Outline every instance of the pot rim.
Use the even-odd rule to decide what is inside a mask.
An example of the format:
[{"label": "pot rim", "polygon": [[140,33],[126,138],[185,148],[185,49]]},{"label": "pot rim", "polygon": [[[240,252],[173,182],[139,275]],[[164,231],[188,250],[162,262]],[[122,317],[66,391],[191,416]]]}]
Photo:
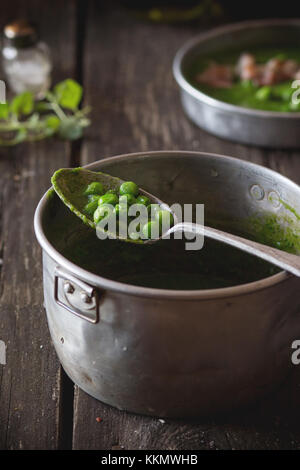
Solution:
[{"label": "pot rim", "polygon": [[[161,289],[137,286],[108,279],[90,272],[78,266],[60,254],[48,240],[44,233],[42,225],[42,215],[48,200],[47,194],[50,188],[49,188],[39,202],[34,215],[34,228],[37,239],[42,248],[58,265],[79,278],[92,285],[101,289],[115,291],[123,294],[161,299],[166,298],[172,300],[184,299],[187,300],[205,300],[214,298],[224,298],[248,294],[253,292],[271,287],[279,283],[286,281],[293,276],[285,271],[284,271],[260,280],[240,285],[223,288],[199,290],[175,290]],[[251,162],[238,159],[239,158],[206,152],[188,151],[174,151],[160,151],[140,152],[123,154],[99,160],[84,166],[84,168],[92,168],[103,162],[108,162],[127,159],[129,157],[136,157],[151,158],[156,155],[175,156],[205,156],[221,158],[229,161],[234,160],[238,160],[242,166],[257,168],[262,168],[270,174],[275,176],[278,179],[293,185],[299,190],[299,186],[291,180],[273,170]]]},{"label": "pot rim", "polygon": [[217,27],[210,31],[202,33],[184,43],[182,47],[177,52],[173,61],[173,75],[180,88],[199,101],[203,103],[226,112],[250,116],[253,117],[269,119],[296,119],[300,120],[300,112],[292,112],[270,111],[258,110],[232,104],[216,99],[197,89],[184,77],[182,70],[182,63],[188,53],[196,46],[211,39],[218,37],[222,37],[222,35],[246,29],[255,29],[259,27],[282,26],[298,26],[300,30],[300,19],[289,18],[291,19],[278,19],[256,20],[244,21],[223,26]]}]

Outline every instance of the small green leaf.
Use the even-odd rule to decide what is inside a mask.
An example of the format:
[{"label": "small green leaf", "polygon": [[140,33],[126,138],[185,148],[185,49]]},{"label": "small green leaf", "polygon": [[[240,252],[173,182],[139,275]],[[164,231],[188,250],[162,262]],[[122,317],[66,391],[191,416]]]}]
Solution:
[{"label": "small green leaf", "polygon": [[44,129],[45,135],[49,137],[54,135],[58,130],[60,126],[61,121],[60,120],[57,116],[53,115],[49,115],[44,118],[45,127],[45,131]]},{"label": "small green leaf", "polygon": [[8,103],[4,103],[2,104],[1,102],[0,107],[0,119],[6,119],[8,117],[9,111],[9,107]]},{"label": "small green leaf", "polygon": [[82,137],[83,131],[82,132],[82,127],[76,118],[71,117],[66,119],[60,123],[59,134],[61,138],[71,140],[75,140],[81,137]]},{"label": "small green leaf", "polygon": [[[56,86],[53,91],[48,91],[44,101],[35,101],[32,93],[28,92],[15,96],[11,102],[7,104],[0,104],[0,145],[11,146],[26,141],[37,141],[58,134],[62,139],[73,140],[83,137],[83,128],[89,125],[90,121],[86,116],[89,111],[88,107],[81,110],[78,109],[79,104],[82,97],[82,88],[78,83],[71,79],[67,79]],[[67,114],[63,108],[68,108]]]},{"label": "small green leaf", "polygon": [[77,109],[79,104],[82,97],[82,86],[75,81],[71,79],[67,79],[57,84],[54,88],[54,94],[57,101],[62,107],[73,110]]},{"label": "small green leaf", "polygon": [[52,129],[57,130],[59,127],[61,122],[60,120],[57,116],[53,115],[50,115],[46,117],[46,123],[47,127],[48,127]]},{"label": "small green leaf", "polygon": [[33,109],[34,102],[32,93],[28,92],[24,92],[24,93],[18,95],[14,97],[10,105],[10,109],[14,114],[19,115],[23,114],[27,115],[31,113]]}]

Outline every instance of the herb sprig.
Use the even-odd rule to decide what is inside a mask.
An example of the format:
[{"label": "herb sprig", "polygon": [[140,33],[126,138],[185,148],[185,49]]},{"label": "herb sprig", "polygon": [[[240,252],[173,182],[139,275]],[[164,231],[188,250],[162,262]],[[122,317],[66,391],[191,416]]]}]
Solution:
[{"label": "herb sprig", "polygon": [[55,135],[63,139],[71,140],[75,140],[82,137],[84,128],[90,125],[90,120],[86,117],[90,110],[89,106],[79,110],[79,105],[82,98],[82,86],[72,79],[66,79],[55,86],[52,90],[47,92],[44,100],[40,101],[35,101],[32,92],[24,92],[14,97],[11,101],[4,104],[0,104],[0,145],[5,146],[13,146],[25,141],[36,141],[51,137]]}]

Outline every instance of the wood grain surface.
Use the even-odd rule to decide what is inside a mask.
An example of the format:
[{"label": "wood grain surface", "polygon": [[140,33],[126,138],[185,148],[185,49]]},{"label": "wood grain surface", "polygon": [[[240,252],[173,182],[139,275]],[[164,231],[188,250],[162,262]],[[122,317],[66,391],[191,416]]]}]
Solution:
[{"label": "wood grain surface", "polygon": [[[41,252],[36,242],[33,227],[33,217],[35,208],[41,196],[50,185],[50,176],[58,167],[70,165],[70,146],[60,142],[45,142],[25,145],[10,149],[0,149],[1,207],[0,217],[1,223],[1,257],[3,261],[1,273],[0,322],[0,337],[7,345],[7,365],[0,367],[0,448],[15,449],[53,449],[58,447],[64,438],[61,434],[61,418],[62,374],[60,366],[50,341],[43,305],[41,258]],[[40,1],[20,2],[6,2],[5,15],[1,15],[1,22],[14,18],[17,11],[19,16],[26,15],[38,23],[43,36],[51,47],[54,64],[54,81],[73,75],[75,70],[75,8],[72,2],[52,1],[52,9],[42,9]]]},{"label": "wood grain surface", "polygon": [[[300,369],[295,368],[291,377],[268,397],[250,408],[222,416],[190,422],[150,418],[119,411],[97,401],[74,386],[61,370],[50,340],[43,309],[41,266],[41,253],[33,233],[32,219],[36,203],[49,185],[50,175],[61,166],[84,164],[110,156],[123,153],[152,150],[198,150],[231,155],[270,167],[300,183],[300,151],[267,150],[239,145],[216,138],[200,130],[185,117],[180,104],[178,89],[172,76],[172,58],[182,43],[200,31],[200,26],[183,26],[157,25],[139,21],[111,2],[105,7],[102,2],[94,0],[61,2],[53,0],[42,8],[37,6],[38,1],[26,1],[28,14],[38,22],[44,38],[51,46],[54,60],[55,80],[71,76],[84,82],[84,101],[93,106],[91,126],[82,142],[70,145],[55,141],[21,146],[13,150],[0,150],[1,205],[0,218],[1,259],[0,338],[7,343],[7,365],[0,368],[0,449],[30,448],[117,449],[300,449],[300,434],[298,424],[300,417]],[[24,9],[23,2],[5,2],[5,19]]]}]

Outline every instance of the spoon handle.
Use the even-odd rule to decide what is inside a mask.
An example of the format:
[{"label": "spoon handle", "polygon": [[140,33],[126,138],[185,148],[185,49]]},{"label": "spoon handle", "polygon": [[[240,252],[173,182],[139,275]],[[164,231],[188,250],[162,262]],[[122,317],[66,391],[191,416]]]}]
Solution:
[{"label": "spoon handle", "polygon": [[299,277],[300,277],[300,256],[288,253],[284,251],[250,240],[213,228],[192,223],[188,223],[179,223],[172,227],[167,231],[165,235],[177,232],[188,232],[200,235],[225,243],[243,251],[263,259]]}]

